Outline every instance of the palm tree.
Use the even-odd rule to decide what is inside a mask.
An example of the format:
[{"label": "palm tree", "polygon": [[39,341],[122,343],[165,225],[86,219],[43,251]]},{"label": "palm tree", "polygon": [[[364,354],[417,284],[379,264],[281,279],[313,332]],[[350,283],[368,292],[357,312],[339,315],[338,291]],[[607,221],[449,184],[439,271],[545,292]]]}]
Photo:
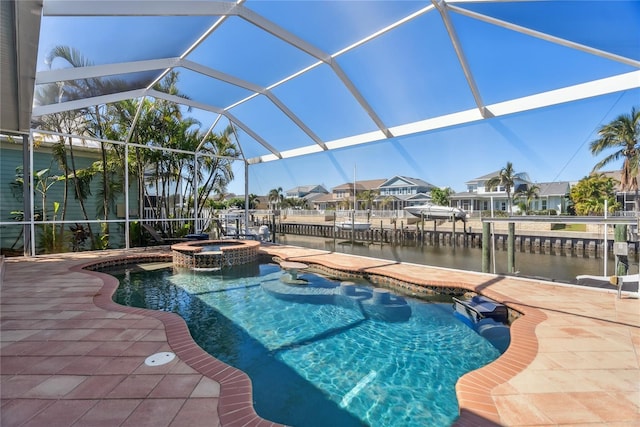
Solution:
[{"label": "palm tree", "polygon": [[[73,182],[74,196],[78,202],[85,221],[89,221],[85,203],[87,191],[88,174],[76,167],[73,139],[69,137],[60,137],[54,151],[54,157],[58,162],[65,175],[65,179]],[[33,122],[33,127],[55,131],[61,133],[81,135],[87,133],[87,121],[81,112],[75,111],[68,111],[39,117]],[[54,84],[45,85],[36,91],[36,102],[43,104],[51,103],[54,99],[60,102],[67,99],[68,94],[63,87]],[[90,223],[86,222],[93,248],[97,248],[97,242]],[[63,203],[63,210],[60,216],[64,219],[66,215],[67,203],[66,197]],[[68,145],[69,153],[69,161],[66,160],[66,145]],[[65,184],[65,194],[69,185]],[[64,155],[65,161],[61,160]]]},{"label": "palm tree", "polygon": [[[205,142],[200,149],[200,153],[207,154],[198,157],[200,163],[196,166],[199,172],[198,182],[203,183],[199,185],[199,210],[198,214],[200,214],[206,200],[210,197],[211,193],[216,193],[220,195],[225,194],[229,183],[233,180],[234,176],[232,168],[233,159],[238,158],[240,152],[237,144],[235,144],[232,138],[235,133],[232,127],[228,126],[221,134],[209,134]],[[207,174],[207,179],[203,181],[203,172]],[[249,205],[252,205],[251,195],[249,195]],[[202,140],[202,135],[198,134],[198,138]]]},{"label": "palm tree", "polygon": [[374,199],[378,196],[379,192],[376,190],[365,190],[363,191],[357,195],[357,200],[365,202],[365,209],[371,209],[373,204]]},{"label": "palm tree", "polygon": [[381,204],[382,209],[385,210],[391,205],[392,205],[394,199],[390,196],[387,196],[382,199]]},{"label": "palm tree", "polygon": [[514,194],[514,198],[522,200],[525,202],[526,210],[528,214],[531,209],[531,205],[532,201],[538,199],[539,190],[540,190],[539,186],[535,185],[529,185],[524,188],[517,190]]},{"label": "palm tree", "polygon": [[[79,112],[85,119],[85,125],[82,133],[100,139],[101,165],[94,165],[94,172],[100,172],[102,179],[100,192],[102,204],[98,208],[104,220],[109,220],[111,202],[115,199],[115,194],[111,194],[122,186],[118,183],[111,185],[111,175],[115,172],[108,168],[108,155],[109,151],[102,140],[106,137],[109,125],[107,117],[107,107],[96,105]],[[88,98],[126,90],[132,87],[139,87],[141,83],[135,82],[129,83],[117,78],[87,78],[67,81],[59,87],[58,101]],[[64,61],[73,68],[80,68],[94,65],[76,49],[68,46],[55,46],[47,55],[46,62],[50,67],[55,60]],[[102,223],[103,237],[101,247],[108,247],[109,222]],[[88,224],[91,237],[95,248],[95,240]]]},{"label": "palm tree", "polygon": [[[143,218],[145,201],[150,199],[146,184],[151,184],[156,190],[156,202],[154,206],[157,218],[161,218],[163,214],[178,217],[185,214],[185,211],[178,213],[178,209],[189,209],[194,206],[193,187],[197,171],[199,215],[205,206],[205,202],[216,184],[223,188],[228,184],[219,184],[219,176],[227,177],[227,172],[218,175],[220,162],[211,156],[217,155],[215,147],[218,136],[210,133],[199,152],[209,153],[199,157],[197,166],[193,164],[193,156],[177,153],[169,154],[159,150],[145,150],[137,146],[130,151],[129,164],[130,183],[137,179],[139,216]],[[122,101],[108,106],[106,115],[109,122],[105,129],[108,139],[123,140],[129,137],[130,142],[142,145],[169,147],[193,152],[203,139],[203,135],[193,128],[199,124],[195,119],[183,116],[181,109],[174,103],[159,99],[152,100],[146,98],[141,101],[133,100]],[[177,88],[179,73],[171,72],[164,79],[154,86],[154,89],[174,95],[186,98]],[[114,151],[119,152],[119,163],[124,162],[124,153],[115,146]],[[134,118],[139,108],[140,113],[134,127]],[[168,223],[164,228],[173,228],[174,223]],[[184,201],[183,205],[177,204],[178,200]]]},{"label": "palm tree", "polygon": [[282,187],[278,187],[278,188],[271,189],[268,194],[268,199],[271,205],[272,202],[275,210],[276,209],[281,205],[281,204],[284,199],[284,196]]},{"label": "palm tree", "polygon": [[257,209],[258,205],[259,205],[260,201],[257,195],[252,193],[251,192],[248,196],[248,201],[250,210],[251,209]]},{"label": "palm tree", "polygon": [[526,173],[516,173],[511,162],[507,162],[506,166],[499,171],[497,175],[491,178],[486,182],[485,186],[491,191],[495,190],[499,186],[504,187],[507,198],[507,210],[510,215],[512,211],[512,204],[511,191],[515,186],[516,180],[526,180],[527,176]]},{"label": "palm tree", "polygon": [[640,110],[637,110],[633,107],[630,114],[622,114],[608,124],[601,127],[598,131],[599,138],[590,143],[590,150],[593,155],[597,155],[606,150],[612,149],[616,150],[607,156],[595,165],[593,169],[594,172],[599,170],[606,165],[623,159],[620,183],[623,191],[635,191],[635,210],[640,211],[640,202],[638,192],[638,182],[637,178],[639,170],[640,154],[640,147],[637,146],[640,141]]}]

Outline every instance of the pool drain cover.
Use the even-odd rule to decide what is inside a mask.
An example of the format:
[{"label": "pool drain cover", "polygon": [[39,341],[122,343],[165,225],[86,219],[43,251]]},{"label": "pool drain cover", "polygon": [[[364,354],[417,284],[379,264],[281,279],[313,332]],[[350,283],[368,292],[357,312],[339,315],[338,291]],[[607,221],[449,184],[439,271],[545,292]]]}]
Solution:
[{"label": "pool drain cover", "polygon": [[146,358],[145,363],[148,366],[158,366],[163,365],[170,362],[175,358],[175,354],[171,352],[161,352],[152,355]]}]

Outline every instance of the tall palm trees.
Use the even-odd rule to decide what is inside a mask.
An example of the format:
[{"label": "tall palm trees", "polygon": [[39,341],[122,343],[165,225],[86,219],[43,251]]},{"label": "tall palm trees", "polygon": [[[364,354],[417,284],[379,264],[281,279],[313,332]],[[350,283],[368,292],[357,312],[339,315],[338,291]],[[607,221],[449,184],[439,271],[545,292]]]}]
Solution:
[{"label": "tall palm trees", "polygon": [[493,177],[488,180],[485,185],[490,191],[494,190],[499,186],[503,187],[507,197],[507,210],[510,215],[512,211],[512,197],[511,195],[512,191],[515,187],[517,180],[527,180],[527,175],[524,173],[516,173],[511,162],[507,162],[506,166],[501,169],[496,176]]},{"label": "tall palm trees", "polygon": [[[93,164],[92,169],[84,169],[96,176],[99,171],[101,178],[101,186],[99,192],[101,196],[98,216],[102,216],[104,220],[109,220],[110,207],[115,199],[115,192],[123,184],[112,181],[117,179],[116,175],[121,169],[109,167],[107,144],[101,141],[107,136],[108,128],[107,107],[97,105],[75,112],[73,122],[82,123],[82,128],[73,133],[80,135],[86,135],[98,138],[100,145],[101,160]],[[129,83],[116,78],[88,78],[65,81],[53,86],[58,88],[57,97],[58,102],[92,97],[124,90],[137,83]],[[68,46],[55,46],[47,55],[46,61],[50,66],[55,61],[63,61],[69,66],[76,68],[92,66],[93,64],[76,49]],[[102,235],[99,247],[106,248],[109,244],[109,223],[102,223]],[[89,223],[87,224],[94,248],[98,247]],[[71,171],[74,176],[74,181],[78,181],[75,165],[72,164]],[[74,163],[73,148],[70,140],[69,147],[72,163]],[[76,194],[78,190],[76,185]],[[85,211],[85,220],[87,216]]]},{"label": "tall palm trees", "polygon": [[271,189],[268,194],[268,199],[271,205],[272,203],[274,207],[273,209],[277,209],[281,204],[284,199],[284,196],[282,187],[278,187],[278,188]]},{"label": "tall palm trees", "polygon": [[357,196],[357,200],[360,201],[364,202],[365,206],[363,207],[366,209],[371,210],[373,206],[373,202],[378,195],[379,195],[379,191],[375,190],[365,190],[358,194]]},{"label": "tall palm trees", "polygon": [[638,195],[638,182],[637,178],[639,170],[640,154],[640,149],[638,145],[640,138],[640,110],[636,110],[634,106],[629,114],[622,114],[611,122],[601,127],[598,131],[599,138],[590,143],[590,150],[593,155],[597,155],[606,150],[612,149],[616,150],[607,156],[595,165],[593,169],[594,172],[599,170],[606,165],[616,161],[623,160],[620,183],[623,191],[635,191],[635,210],[640,211],[640,201]]},{"label": "tall palm trees", "polygon": [[[232,127],[228,126],[221,134],[209,134],[200,149],[204,156],[198,156],[199,164],[195,166],[199,169],[198,183],[199,181],[198,196],[199,215],[207,200],[212,193],[225,194],[228,184],[233,180],[234,176],[232,168],[232,163],[234,158],[238,158],[240,154],[238,145],[233,140],[231,136],[235,134]],[[252,201],[251,196],[258,197],[254,195],[249,195],[249,203],[251,207]],[[199,134],[199,140],[203,136]],[[203,174],[207,174],[204,180]]]},{"label": "tall palm trees", "polygon": [[535,185],[527,185],[526,188],[518,189],[514,194],[514,198],[519,199],[524,201],[527,213],[531,210],[531,204],[533,200],[538,199],[538,195],[540,190],[539,186]]},{"label": "tall palm trees", "polygon": [[[226,130],[221,134],[199,132],[197,120],[183,116],[183,110],[178,104],[164,100],[144,98],[91,107],[76,111],[42,117],[39,124],[42,128],[63,133],[95,137],[100,145],[100,160],[80,171],[74,162],[74,144],[71,140],[65,145],[64,137],[60,137],[60,143],[55,147],[56,159],[67,180],[64,185],[73,183],[85,218],[89,220],[83,204],[85,194],[81,190],[91,188],[80,186],[91,177],[102,178],[96,195],[101,196],[97,204],[100,210],[95,218],[109,219],[110,210],[124,190],[123,162],[128,161],[130,182],[137,182],[139,214],[142,219],[144,200],[148,195],[146,178],[154,181],[158,201],[163,204],[162,214],[177,218],[190,213],[199,216],[211,193],[225,193],[227,185],[233,178],[232,163],[239,155],[239,148],[231,138],[231,131]],[[43,104],[73,100],[126,90],[131,85],[140,87],[140,83],[120,81],[112,78],[87,78],[67,81],[38,88]],[[92,65],[74,48],[58,45],[48,55],[47,62],[64,61],[66,66],[87,67]],[[178,90],[178,72],[173,71],[153,87],[157,90],[176,96],[185,97]],[[106,221],[99,240],[91,235],[94,248],[107,247],[109,231]],[[136,144],[126,160],[124,145],[112,144],[103,140],[126,141]],[[193,212],[194,196],[198,198],[198,212]],[[176,149],[172,154],[157,148],[166,147]],[[67,206],[66,197],[63,202],[63,216]]]}]

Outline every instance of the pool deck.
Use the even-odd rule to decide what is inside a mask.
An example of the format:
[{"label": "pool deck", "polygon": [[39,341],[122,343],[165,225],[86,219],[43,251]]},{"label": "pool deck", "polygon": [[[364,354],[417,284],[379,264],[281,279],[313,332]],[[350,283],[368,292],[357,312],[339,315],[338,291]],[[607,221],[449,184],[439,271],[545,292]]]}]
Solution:
[{"label": "pool deck", "polygon": [[[117,283],[107,275],[80,269],[83,265],[113,257],[161,254],[157,247],[144,250],[88,252],[40,257],[5,259],[3,279],[0,289],[0,426],[13,426],[267,426],[276,425],[259,417],[252,408],[251,385],[245,374],[207,355],[193,342],[182,319],[173,314],[119,306],[110,300]],[[456,387],[461,413],[458,426],[544,426],[559,425],[640,426],[640,300],[626,293],[618,300],[616,292],[530,280],[435,268],[288,246],[264,245],[263,250],[282,259],[365,273],[382,274],[406,281],[464,287],[500,301],[525,314],[512,325],[512,345],[498,360],[461,378]],[[165,366],[146,366],[145,358],[163,350],[173,352],[178,356]]]}]

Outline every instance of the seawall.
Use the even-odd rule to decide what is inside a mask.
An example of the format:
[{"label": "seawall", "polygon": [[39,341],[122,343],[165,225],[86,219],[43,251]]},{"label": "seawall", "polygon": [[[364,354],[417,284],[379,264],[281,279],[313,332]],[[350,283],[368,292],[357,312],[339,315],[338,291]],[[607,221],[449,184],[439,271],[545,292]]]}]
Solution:
[{"label": "seawall", "polygon": [[[421,223],[406,225],[401,219],[395,222],[373,221],[370,229],[356,231],[336,229],[333,221],[313,220],[308,217],[295,218],[290,217],[271,225],[275,230],[277,239],[277,234],[288,234],[376,243],[406,245],[419,245],[473,247],[481,248],[482,244],[482,223],[478,220],[461,223],[444,222],[440,223],[427,222],[423,227]],[[553,255],[575,255],[602,258],[605,251],[604,238],[604,230],[602,226],[587,225],[586,231],[561,231],[549,230],[553,221],[547,223],[517,224],[515,234],[515,251],[520,252],[537,253]],[[507,250],[507,228],[505,224],[496,224],[494,234],[495,250]],[[638,241],[627,241],[628,255],[634,258],[638,253]],[[609,227],[607,235],[607,250],[609,255],[613,254],[613,227]]]}]

